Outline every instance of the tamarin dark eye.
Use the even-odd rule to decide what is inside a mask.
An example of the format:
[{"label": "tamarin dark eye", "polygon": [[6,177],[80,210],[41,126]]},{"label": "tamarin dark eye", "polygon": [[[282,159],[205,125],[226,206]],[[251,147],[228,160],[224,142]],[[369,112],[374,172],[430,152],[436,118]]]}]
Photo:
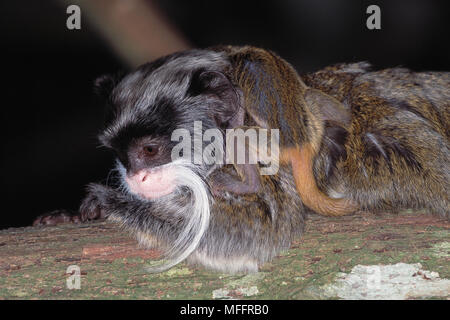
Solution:
[{"label": "tamarin dark eye", "polygon": [[146,155],[149,156],[153,156],[157,154],[158,150],[158,146],[152,145],[148,145],[143,148]]}]

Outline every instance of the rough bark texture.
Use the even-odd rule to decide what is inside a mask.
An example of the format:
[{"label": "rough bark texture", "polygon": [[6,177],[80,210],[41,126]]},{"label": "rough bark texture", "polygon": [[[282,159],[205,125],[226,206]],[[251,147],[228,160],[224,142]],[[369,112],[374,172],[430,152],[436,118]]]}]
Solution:
[{"label": "rough bark texture", "polygon": [[[352,298],[346,293],[339,293],[336,287],[342,277],[358,269],[356,265],[394,265],[400,262],[408,264],[420,264],[423,269],[433,273],[417,271],[412,274],[401,275],[411,280],[420,280],[420,293],[414,294],[415,283],[405,296],[395,295],[391,297],[418,298],[448,298],[450,289],[450,247],[449,222],[423,213],[404,212],[398,215],[383,215],[361,214],[337,218],[310,217],[304,237],[293,243],[292,248],[261,268],[259,273],[247,275],[232,275],[220,274],[187,265],[183,263],[168,271],[160,274],[149,274],[142,269],[160,256],[157,251],[138,248],[136,242],[112,223],[107,222],[40,228],[34,227],[0,230],[0,299],[228,299],[232,298],[247,299],[303,299]],[[69,265],[78,265],[81,271],[81,290],[67,289],[66,282],[69,276],[66,272]],[[427,283],[434,289],[426,293]],[[354,297],[365,298],[363,292]],[[417,270],[416,266],[404,270]],[[367,297],[378,297],[372,294],[376,288]],[[349,284],[356,288],[359,284]],[[380,297],[388,298],[389,294]]]}]

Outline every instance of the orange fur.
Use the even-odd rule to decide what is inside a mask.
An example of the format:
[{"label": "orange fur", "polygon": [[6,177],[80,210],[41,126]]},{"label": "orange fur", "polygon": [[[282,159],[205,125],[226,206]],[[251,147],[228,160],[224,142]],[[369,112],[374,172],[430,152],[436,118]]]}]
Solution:
[{"label": "orange fur", "polygon": [[313,173],[312,166],[314,158],[314,153],[313,148],[310,144],[306,144],[299,148],[291,148],[283,150],[280,159],[282,163],[290,163],[292,166],[294,178],[296,184],[297,190],[301,197],[304,204],[317,213],[326,216],[341,216],[355,212],[359,207],[349,199],[335,199],[329,197],[318,189]]}]

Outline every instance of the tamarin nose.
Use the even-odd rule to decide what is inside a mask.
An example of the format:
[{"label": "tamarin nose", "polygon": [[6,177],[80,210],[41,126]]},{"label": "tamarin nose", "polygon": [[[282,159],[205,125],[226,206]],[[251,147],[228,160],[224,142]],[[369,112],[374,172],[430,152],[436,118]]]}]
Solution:
[{"label": "tamarin nose", "polygon": [[144,171],[146,170],[141,170],[141,171],[137,173],[137,181],[141,182],[145,182],[146,181],[148,176],[148,172]]}]

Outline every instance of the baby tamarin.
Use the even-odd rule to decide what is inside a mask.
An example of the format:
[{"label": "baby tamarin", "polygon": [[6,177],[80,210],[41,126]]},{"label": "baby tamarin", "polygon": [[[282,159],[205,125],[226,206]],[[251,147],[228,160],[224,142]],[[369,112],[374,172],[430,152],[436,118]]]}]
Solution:
[{"label": "baby tamarin", "polygon": [[[427,208],[448,218],[449,214],[449,80],[449,73],[413,73],[403,69],[390,69],[372,73],[365,63],[334,66],[300,77],[287,62],[269,51],[250,47],[219,47],[206,50],[192,50],[171,55],[146,65],[116,82],[104,77],[99,83],[106,91],[110,106],[110,116],[101,142],[117,152],[121,189],[94,184],[89,187],[89,192],[80,209],[82,221],[106,215],[132,230],[144,244],[165,248],[171,261],[157,270],[167,268],[184,259],[224,271],[254,271],[262,263],[288,246],[293,237],[301,232],[308,209],[327,215],[341,215],[357,210],[397,210],[403,208]],[[193,165],[189,162],[172,161],[171,151],[176,142],[171,141],[171,133],[178,128],[192,129],[194,121],[202,121],[204,131],[210,128],[224,129],[245,126],[280,129],[280,146],[281,166],[277,175],[259,176],[259,165]]]},{"label": "baby tamarin", "polygon": [[450,146],[449,142],[450,114],[450,72],[427,72],[415,73],[403,68],[395,68],[372,72],[368,63],[336,65],[311,74],[301,76],[305,84],[328,94],[351,109],[351,124],[346,128],[327,122],[321,149],[315,160],[314,174],[320,189],[325,191],[328,195],[347,198],[357,203],[362,210],[373,211],[397,211],[401,208],[425,208],[436,214],[450,218],[449,196],[450,170]]}]

